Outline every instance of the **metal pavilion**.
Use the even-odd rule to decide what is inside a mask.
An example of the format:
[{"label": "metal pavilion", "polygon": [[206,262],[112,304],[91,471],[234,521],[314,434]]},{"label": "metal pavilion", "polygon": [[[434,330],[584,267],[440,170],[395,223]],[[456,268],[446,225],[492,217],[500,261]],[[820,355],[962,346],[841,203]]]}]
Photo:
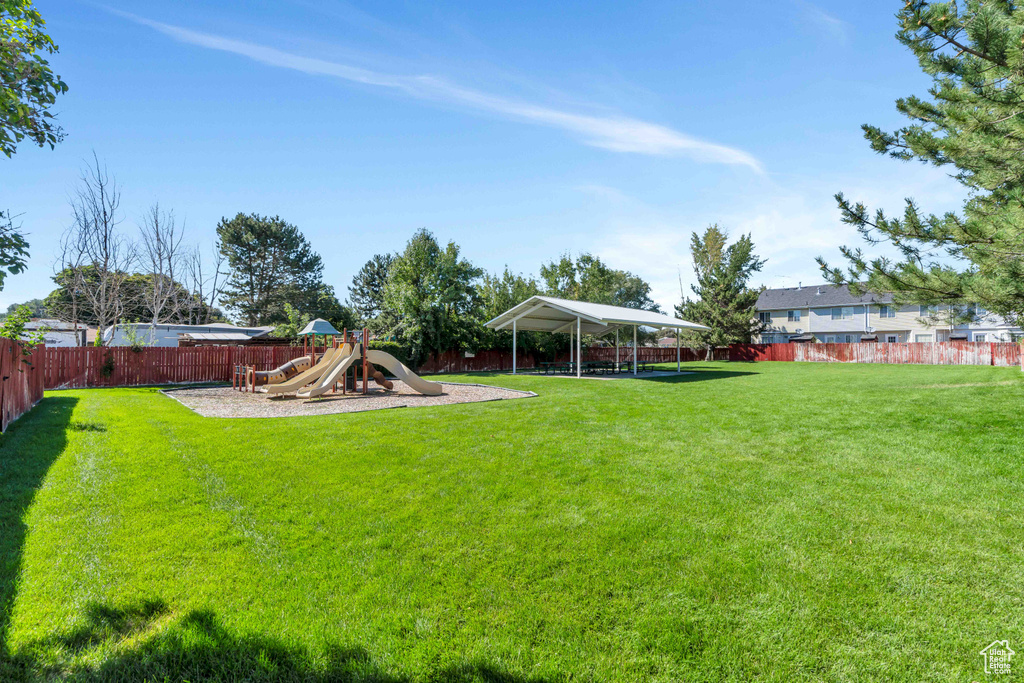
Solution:
[{"label": "metal pavilion", "polygon": [[637,330],[640,326],[655,328],[676,328],[677,372],[680,368],[680,341],[678,331],[683,329],[704,330],[710,329],[705,326],[658,313],[631,308],[568,300],[552,297],[537,295],[526,300],[486,323],[486,327],[496,330],[504,329],[511,326],[513,334],[513,374],[516,374],[516,338],[519,330],[570,334],[570,363],[575,349],[575,361],[576,376],[581,377],[581,335],[588,334],[599,336],[616,332],[616,361],[619,347],[618,333],[621,328],[633,327],[633,375],[637,374]]}]

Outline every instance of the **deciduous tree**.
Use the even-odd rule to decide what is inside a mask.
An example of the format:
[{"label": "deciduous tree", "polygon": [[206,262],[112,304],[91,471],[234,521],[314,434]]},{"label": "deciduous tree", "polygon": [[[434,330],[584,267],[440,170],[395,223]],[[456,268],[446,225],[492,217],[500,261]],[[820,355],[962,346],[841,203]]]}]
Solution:
[{"label": "deciduous tree", "polygon": [[[74,308],[80,301],[89,307],[101,333],[97,335],[97,345],[102,344],[102,331],[124,317],[132,290],[126,284],[132,276],[137,260],[136,248],[118,228],[120,221],[120,190],[116,181],[99,163],[95,154],[93,163],[83,171],[80,184],[71,201],[73,217],[72,225],[63,235],[59,271],[66,274],[67,281],[63,284],[72,294]],[[80,320],[75,311],[73,322]]]},{"label": "deciduous tree", "polygon": [[15,226],[10,212],[0,211],[0,290],[2,290],[8,274],[17,274],[23,272],[26,266],[29,255],[28,249],[29,245],[24,236],[20,231],[20,227]]},{"label": "deciduous tree", "polygon": [[59,47],[44,30],[45,22],[30,0],[0,0],[0,149],[8,158],[14,155],[17,143],[27,137],[41,147],[48,144],[52,147],[63,138],[63,132],[55,122],[51,108],[57,96],[67,91],[67,85],[52,70],[44,55],[56,53]]},{"label": "deciduous tree", "polygon": [[629,272],[611,268],[599,258],[588,253],[582,253],[574,260],[571,255],[565,254],[557,261],[552,261],[540,267],[540,279],[544,287],[544,294],[572,300],[606,304],[653,311],[658,311],[659,307],[650,297],[651,287],[643,279]]},{"label": "deciduous tree", "polygon": [[385,307],[396,312],[400,317],[400,337],[410,349],[411,356],[417,364],[423,362],[430,353],[475,346],[480,331],[479,320],[480,299],[476,289],[476,282],[484,272],[461,257],[459,247],[452,241],[443,249],[429,231],[421,228],[413,237],[392,264],[385,290]]}]

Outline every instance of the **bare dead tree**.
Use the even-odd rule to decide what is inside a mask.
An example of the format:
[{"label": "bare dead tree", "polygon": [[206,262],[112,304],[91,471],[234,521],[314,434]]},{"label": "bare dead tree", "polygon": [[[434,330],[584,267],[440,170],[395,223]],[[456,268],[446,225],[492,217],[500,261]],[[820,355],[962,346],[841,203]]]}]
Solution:
[{"label": "bare dead tree", "polygon": [[207,266],[198,245],[189,251],[185,260],[186,284],[191,293],[189,300],[189,324],[208,324],[216,304],[223,291],[226,274],[223,269],[225,257],[214,247],[212,266]]},{"label": "bare dead tree", "polygon": [[73,248],[72,240],[73,234],[71,230],[66,230],[59,242],[57,256],[54,263],[54,280],[67,294],[67,300],[63,301],[59,298],[48,304],[47,309],[48,314],[64,320],[71,320],[77,330],[81,314],[80,300],[81,296],[79,282],[81,275],[81,252]]},{"label": "bare dead tree", "polygon": [[127,281],[136,262],[136,247],[117,229],[122,219],[118,215],[120,203],[120,190],[116,181],[99,162],[94,153],[93,163],[83,170],[79,186],[70,198],[74,220],[62,239],[63,260],[70,268],[73,289],[89,307],[98,324],[97,342],[101,343],[103,330],[116,323],[126,307]]},{"label": "bare dead tree", "polygon": [[156,202],[144,215],[139,227],[141,238],[140,256],[149,272],[151,281],[143,294],[154,324],[178,321],[182,314],[181,307],[187,304],[179,282],[186,255],[183,243],[184,230],[178,227],[172,211],[162,211]]}]

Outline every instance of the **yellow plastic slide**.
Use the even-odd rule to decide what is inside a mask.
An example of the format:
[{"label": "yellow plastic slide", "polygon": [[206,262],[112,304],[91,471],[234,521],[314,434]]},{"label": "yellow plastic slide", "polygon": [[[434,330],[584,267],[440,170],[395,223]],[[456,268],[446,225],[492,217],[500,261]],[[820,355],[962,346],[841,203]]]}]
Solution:
[{"label": "yellow plastic slide", "polygon": [[262,389],[269,394],[274,394],[291,393],[296,392],[306,385],[319,379],[323,374],[331,365],[339,350],[333,347],[326,350],[319,363],[287,381],[280,383],[266,386]]},{"label": "yellow plastic slide", "polygon": [[336,355],[331,365],[322,375],[319,380],[296,395],[301,398],[313,398],[321,395],[329,391],[337,384],[343,381],[345,373],[355,361],[361,358],[360,350],[356,348],[350,350],[351,345],[345,345],[340,353]]},{"label": "yellow plastic slide", "polygon": [[443,387],[441,383],[425,380],[421,378],[410,369],[393,356],[385,352],[376,350],[367,350],[367,359],[370,363],[384,367],[397,378],[414,390],[422,394],[434,396],[442,393]]}]

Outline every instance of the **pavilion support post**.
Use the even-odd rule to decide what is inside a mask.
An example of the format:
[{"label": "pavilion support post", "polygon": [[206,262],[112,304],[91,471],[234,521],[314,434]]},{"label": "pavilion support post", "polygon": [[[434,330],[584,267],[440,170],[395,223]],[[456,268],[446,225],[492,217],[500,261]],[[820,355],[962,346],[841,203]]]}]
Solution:
[{"label": "pavilion support post", "polygon": [[517,368],[517,325],[516,321],[513,321],[513,327],[512,331],[513,337],[512,362],[512,374],[515,375]]},{"label": "pavilion support post", "polygon": [[635,377],[637,374],[637,325],[634,325],[633,353],[633,373]]},{"label": "pavilion support post", "polygon": [[677,327],[676,332],[677,370],[677,374],[681,369],[681,360],[680,337],[680,331]]},{"label": "pavilion support post", "polygon": [[582,352],[581,343],[581,321],[579,316],[577,316],[576,342],[577,344],[577,363],[576,361],[577,378],[581,377]]},{"label": "pavilion support post", "polygon": [[616,328],[615,335],[615,372],[618,373],[619,371],[619,332]]}]

